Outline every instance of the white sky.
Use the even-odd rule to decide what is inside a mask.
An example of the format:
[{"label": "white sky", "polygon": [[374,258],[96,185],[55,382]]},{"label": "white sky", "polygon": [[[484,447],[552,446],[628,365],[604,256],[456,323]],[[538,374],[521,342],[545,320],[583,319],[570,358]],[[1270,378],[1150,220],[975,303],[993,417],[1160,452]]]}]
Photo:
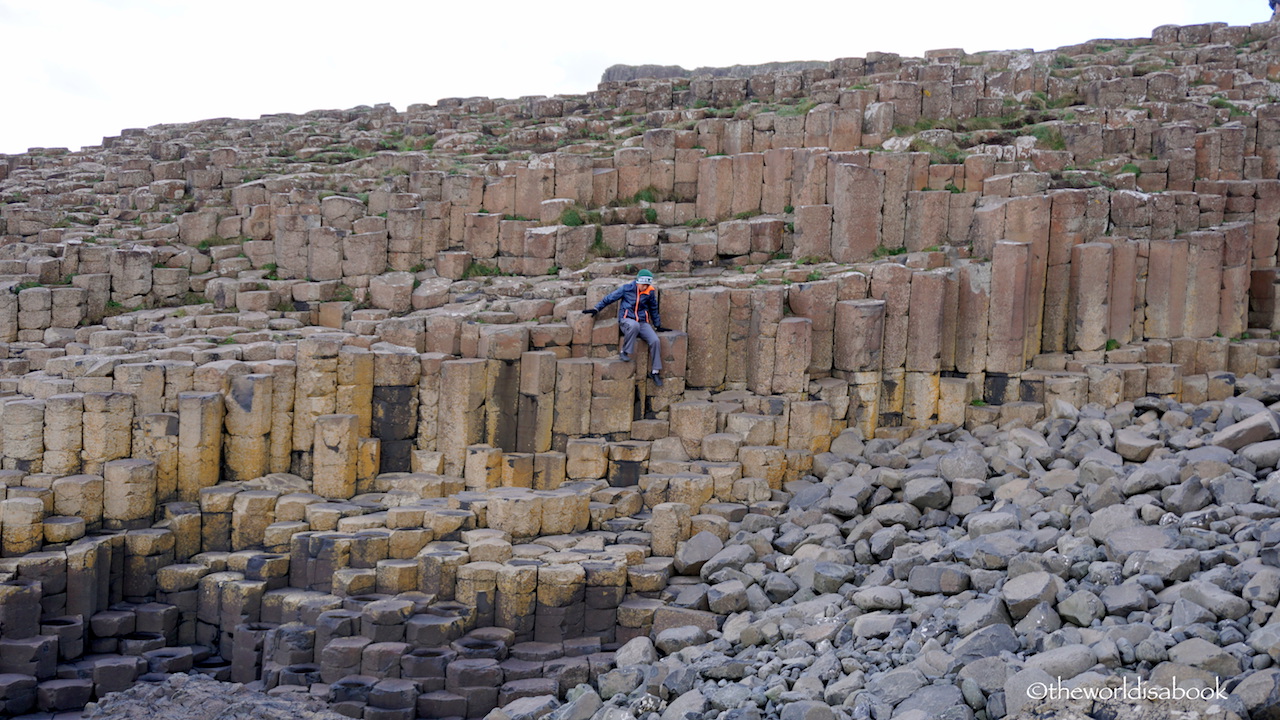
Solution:
[{"label": "white sky", "polygon": [[787,60],[823,60],[883,51],[919,56],[925,49],[959,47],[969,51],[1032,48],[1044,50],[1097,38],[1148,37],[1155,26],[1219,21],[1241,26],[1270,19],[1266,0],[1081,0],[1037,2],[1007,0],[886,2],[794,0],[711,2],[705,0],[575,1],[359,0],[0,0],[0,57],[6,70],[0,102],[0,153],[20,153],[29,148],[93,145],[125,128],[219,117],[257,117],[263,114],[390,103],[399,108],[452,96],[511,97],[585,92],[594,89],[604,68],[612,64],[730,65]]}]

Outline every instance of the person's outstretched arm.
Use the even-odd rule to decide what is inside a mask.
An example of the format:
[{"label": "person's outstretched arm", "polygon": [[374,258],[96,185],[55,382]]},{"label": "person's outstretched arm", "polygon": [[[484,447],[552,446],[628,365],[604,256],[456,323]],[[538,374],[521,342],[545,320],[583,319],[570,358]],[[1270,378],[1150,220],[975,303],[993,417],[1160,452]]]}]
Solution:
[{"label": "person's outstretched arm", "polygon": [[607,295],[593,308],[583,311],[587,314],[594,316],[606,307],[622,298],[625,290],[626,285],[624,284]]}]

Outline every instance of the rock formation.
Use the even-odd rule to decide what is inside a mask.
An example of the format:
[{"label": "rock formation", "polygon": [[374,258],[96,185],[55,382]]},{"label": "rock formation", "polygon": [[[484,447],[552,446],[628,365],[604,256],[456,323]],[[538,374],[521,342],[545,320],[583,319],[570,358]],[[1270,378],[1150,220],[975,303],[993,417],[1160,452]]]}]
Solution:
[{"label": "rock formation", "polygon": [[812,69],[829,70],[829,63],[820,61],[794,61],[792,62],[774,62],[755,65],[737,65],[726,67],[700,67],[690,71],[680,66],[638,65],[615,64],[604,71],[601,78],[601,83],[626,82],[644,79],[656,79],[689,78],[699,76],[746,78],[762,74],[797,73]]},{"label": "rock formation", "polygon": [[[1148,39],[1093,41],[1044,53],[931,51],[923,59],[876,53],[797,71],[604,83],[585,96],[447,99],[401,111],[385,106],[132,129],[79,152],[41,148],[0,160],[0,714],[105,712],[180,695],[189,671],[280,697],[306,692],[346,717],[793,720],[1044,717],[1093,707],[1047,694],[1129,686],[1223,691],[1198,706],[1211,718],[1270,718],[1280,711],[1280,474],[1278,244],[1280,223],[1280,23],[1158,27]],[[582,313],[641,268],[659,274],[665,385],[647,381],[644,345],[630,363],[617,360],[617,318]],[[1186,711],[1155,699],[1134,713]]]}]

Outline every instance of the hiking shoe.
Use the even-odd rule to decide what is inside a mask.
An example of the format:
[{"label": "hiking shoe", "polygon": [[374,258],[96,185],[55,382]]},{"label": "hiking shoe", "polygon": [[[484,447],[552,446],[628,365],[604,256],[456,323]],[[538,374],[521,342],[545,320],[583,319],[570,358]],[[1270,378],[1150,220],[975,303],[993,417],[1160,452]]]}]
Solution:
[{"label": "hiking shoe", "polygon": [[624,362],[627,362],[631,360],[631,357],[625,354],[619,354],[619,359]]},{"label": "hiking shoe", "polygon": [[651,373],[651,377],[657,387],[663,387],[664,383],[662,378],[659,373]]}]

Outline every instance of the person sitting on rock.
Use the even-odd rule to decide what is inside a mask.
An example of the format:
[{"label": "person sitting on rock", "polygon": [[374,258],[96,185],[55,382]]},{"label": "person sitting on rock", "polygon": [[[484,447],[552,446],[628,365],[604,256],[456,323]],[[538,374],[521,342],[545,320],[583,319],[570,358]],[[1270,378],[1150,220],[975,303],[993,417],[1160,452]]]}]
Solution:
[{"label": "person sitting on rock", "polygon": [[652,273],[648,269],[639,271],[635,280],[625,284],[610,293],[593,308],[584,312],[592,316],[615,302],[619,302],[618,321],[622,336],[619,359],[630,362],[637,335],[643,338],[648,345],[651,359],[650,377],[659,388],[663,385],[660,341],[656,333],[666,331],[660,324],[659,302]]}]

